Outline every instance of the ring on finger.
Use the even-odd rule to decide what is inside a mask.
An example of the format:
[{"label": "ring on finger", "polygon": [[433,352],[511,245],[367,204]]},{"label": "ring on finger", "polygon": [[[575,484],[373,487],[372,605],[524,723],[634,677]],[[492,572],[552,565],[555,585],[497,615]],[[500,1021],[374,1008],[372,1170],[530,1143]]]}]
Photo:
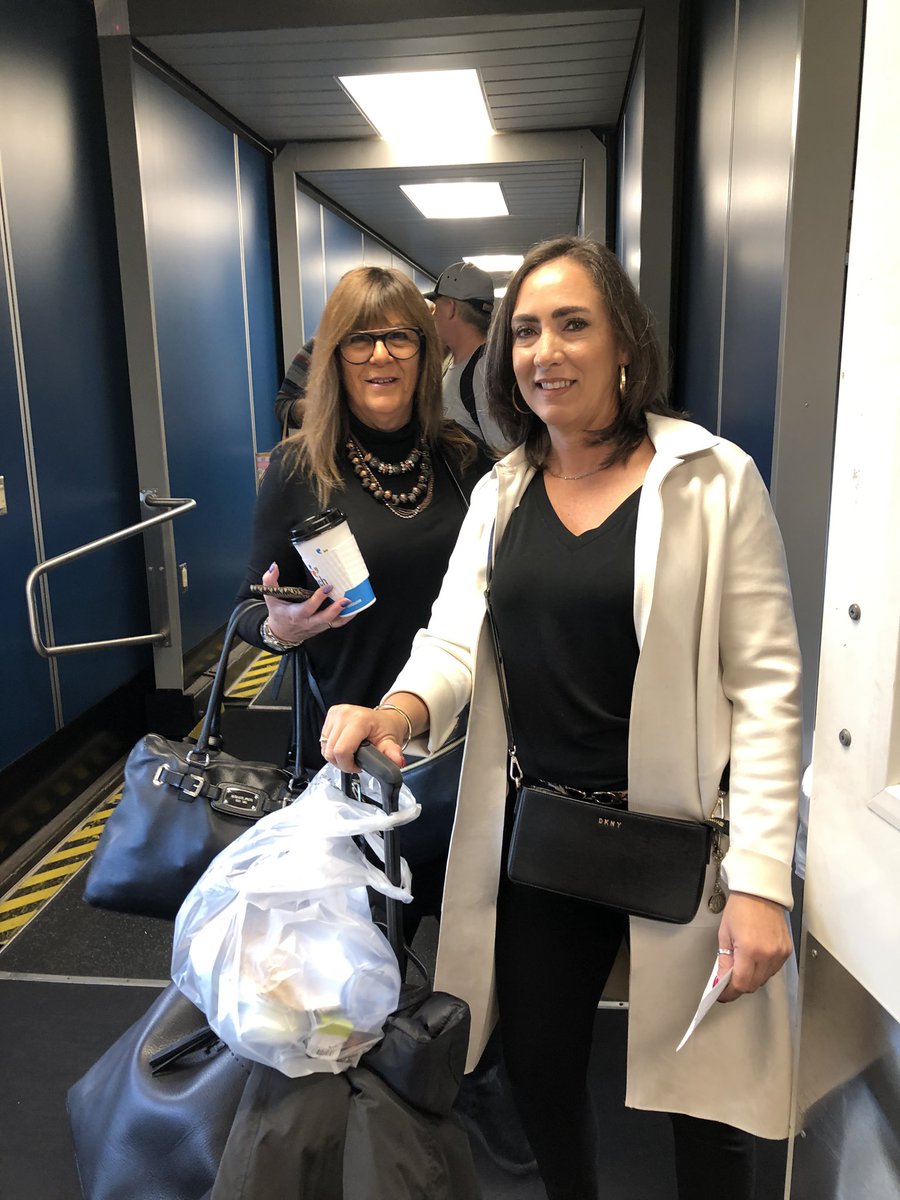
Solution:
[{"label": "ring on finger", "polygon": [[319,739],[320,745],[326,745],[329,739],[328,735],[322,735]]},{"label": "ring on finger", "polygon": [[718,950],[718,955],[723,956],[733,956],[735,950],[720,947]]}]

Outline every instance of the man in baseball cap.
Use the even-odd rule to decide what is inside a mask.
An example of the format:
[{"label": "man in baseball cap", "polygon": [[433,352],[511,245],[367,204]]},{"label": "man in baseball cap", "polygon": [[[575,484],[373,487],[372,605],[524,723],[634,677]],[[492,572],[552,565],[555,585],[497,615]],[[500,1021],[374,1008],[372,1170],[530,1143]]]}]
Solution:
[{"label": "man in baseball cap", "polygon": [[432,291],[424,294],[434,305],[434,319],[438,334],[453,356],[453,364],[444,375],[443,392],[445,414],[482,440],[491,448],[499,452],[506,449],[503,436],[487,411],[485,391],[483,354],[494,303],[494,286],[490,275],[473,264],[461,261],[446,268]]},{"label": "man in baseball cap", "polygon": [[471,263],[463,261],[450,265],[440,276],[434,290],[425,294],[426,298],[435,302],[440,298],[446,298],[468,302],[479,312],[485,313],[490,317],[494,303],[494,286],[490,275]]}]

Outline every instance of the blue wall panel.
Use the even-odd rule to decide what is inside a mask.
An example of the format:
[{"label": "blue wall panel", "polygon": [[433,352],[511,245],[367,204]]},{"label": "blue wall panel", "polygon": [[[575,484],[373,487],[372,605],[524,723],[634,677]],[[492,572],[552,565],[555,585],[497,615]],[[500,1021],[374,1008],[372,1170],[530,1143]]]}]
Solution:
[{"label": "blue wall panel", "polygon": [[280,427],[274,416],[274,397],[283,375],[278,359],[272,249],[274,240],[271,219],[269,177],[271,160],[266,154],[244,142],[239,142],[242,220],[252,372],[256,443],[259,450],[268,450],[280,439]]},{"label": "blue wall panel", "polygon": [[389,248],[368,234],[363,234],[365,264],[389,268],[392,266],[392,253]]},{"label": "blue wall panel", "polygon": [[32,650],[24,600],[24,577],[35,561],[34,533],[25,464],[12,331],[7,296],[7,278],[4,260],[0,254],[0,472],[3,476],[8,512],[0,520],[0,628],[2,632],[2,656],[7,678],[16,682],[16,702],[5,705],[0,723],[0,770],[54,731],[54,718],[48,664]]},{"label": "blue wall panel", "polygon": [[297,195],[297,212],[304,335],[308,338],[313,334],[320,318],[325,299],[346,272],[363,264],[397,269],[415,282],[422,291],[430,289],[434,281],[388,247],[376,237],[364,231],[354,223],[331,210],[298,188]]},{"label": "blue wall panel", "polygon": [[323,217],[325,256],[325,270],[326,288],[329,295],[344,274],[350,270],[361,265],[363,261],[363,243],[361,230],[356,226],[349,223],[327,208],[323,208]]},{"label": "blue wall panel", "polygon": [[298,189],[296,196],[296,203],[301,281],[301,293],[303,313],[303,336],[306,341],[315,334],[325,304],[325,270],[322,243],[322,206],[311,197]]},{"label": "blue wall panel", "polygon": [[141,168],[152,275],[170,483],[174,495],[195,496],[199,507],[174,525],[178,560],[187,562],[190,586],[182,601],[182,643],[187,652],[223,623],[243,574],[249,545],[256,486],[251,436],[233,134],[149,72],[139,68],[135,78],[135,97],[141,148]]},{"label": "blue wall panel", "polygon": [[413,268],[407,260],[398,255],[394,254],[392,257],[392,267],[408,277],[410,279],[414,281],[415,277],[415,273]]},{"label": "blue wall panel", "polygon": [[[139,514],[123,326],[96,33],[91,6],[71,0],[36,0],[26,5],[4,5],[0,11],[0,139],[40,501],[45,550],[49,557],[136,521]],[[84,641],[149,630],[142,549],[135,541],[66,568],[50,577],[56,641]],[[133,676],[150,659],[147,650],[96,653],[59,661],[63,714],[68,721]],[[32,545],[28,561],[3,564],[21,583],[35,559]],[[45,734],[42,722],[33,742]]]},{"label": "blue wall panel", "polygon": [[694,419],[712,430],[718,430],[718,400],[723,294],[723,276],[728,214],[735,9],[716,0],[702,0],[696,7],[697,25],[692,31],[685,133],[684,166],[685,191],[683,196],[678,354],[675,363],[677,399]]},{"label": "blue wall panel", "polygon": [[728,244],[721,433],[752,454],[765,480],[769,482],[772,461],[787,212],[791,166],[793,97],[798,41],[798,3],[781,0],[742,0],[739,9],[739,31],[735,81],[733,160]]}]

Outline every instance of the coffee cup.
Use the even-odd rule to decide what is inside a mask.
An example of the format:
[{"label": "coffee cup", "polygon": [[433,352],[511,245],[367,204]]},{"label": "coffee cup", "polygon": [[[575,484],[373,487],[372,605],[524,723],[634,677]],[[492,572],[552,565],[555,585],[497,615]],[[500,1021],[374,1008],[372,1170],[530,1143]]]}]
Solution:
[{"label": "coffee cup", "polygon": [[368,571],[355,538],[342,511],[329,507],[290,530],[291,541],[312,576],[320,587],[331,586],[331,600],[346,598],[352,602],[345,606],[341,615],[348,615],[362,611],[375,602],[375,596],[369,581]]}]

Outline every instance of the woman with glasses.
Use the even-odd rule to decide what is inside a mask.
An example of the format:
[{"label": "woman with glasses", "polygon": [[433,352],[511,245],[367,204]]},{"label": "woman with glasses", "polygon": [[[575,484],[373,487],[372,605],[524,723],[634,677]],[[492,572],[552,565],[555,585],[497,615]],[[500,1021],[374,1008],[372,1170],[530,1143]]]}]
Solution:
[{"label": "woman with glasses", "polygon": [[[303,603],[268,597],[246,615],[239,629],[244,640],[279,653],[303,643],[324,704],[351,698],[362,705],[376,703],[401,666],[411,637],[427,620],[476,481],[491,465],[484,453],[460,427],[442,417],[441,348],[427,304],[412,282],[398,271],[371,266],[346,273],[328,299],[316,335],[302,428],[275,450],[258,497],[249,567],[238,599],[250,598],[252,584],[315,587],[290,539],[290,528],[329,506],[344,512],[368,567],[376,603],[350,617],[319,588]],[[321,765],[318,750],[323,714],[308,688],[304,698],[304,761],[311,766]]]}]

